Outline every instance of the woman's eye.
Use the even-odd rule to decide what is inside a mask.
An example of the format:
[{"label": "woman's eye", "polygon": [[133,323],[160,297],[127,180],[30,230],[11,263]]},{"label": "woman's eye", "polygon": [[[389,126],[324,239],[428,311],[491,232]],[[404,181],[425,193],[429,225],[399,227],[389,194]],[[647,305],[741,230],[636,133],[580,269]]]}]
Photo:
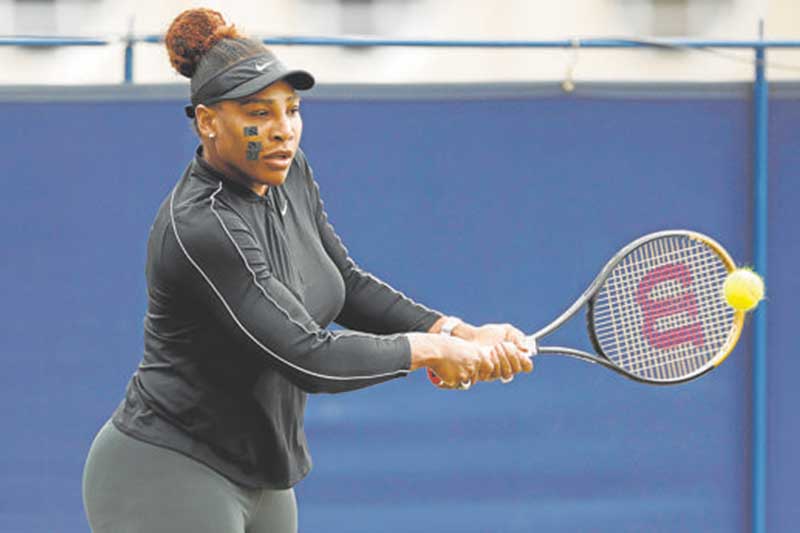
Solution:
[{"label": "woman's eye", "polygon": [[295,107],[293,107],[289,109],[289,114],[294,115],[299,114],[300,110],[299,106]]},{"label": "woman's eye", "polygon": [[268,111],[264,110],[258,110],[260,111],[255,111],[251,113],[251,116],[266,116],[268,115]]}]

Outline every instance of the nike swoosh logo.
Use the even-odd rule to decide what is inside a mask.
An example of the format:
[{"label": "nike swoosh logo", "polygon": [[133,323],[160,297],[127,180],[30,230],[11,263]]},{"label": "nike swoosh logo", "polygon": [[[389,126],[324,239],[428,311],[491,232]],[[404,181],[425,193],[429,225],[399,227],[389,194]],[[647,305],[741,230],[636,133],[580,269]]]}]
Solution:
[{"label": "nike swoosh logo", "polygon": [[272,63],[268,62],[264,62],[266,63],[258,63],[254,65],[255,69],[261,72],[262,72],[267,69],[267,67]]},{"label": "nike swoosh logo", "polygon": [[288,202],[285,202],[283,207],[281,210],[281,214],[283,217],[286,213],[288,208]]}]

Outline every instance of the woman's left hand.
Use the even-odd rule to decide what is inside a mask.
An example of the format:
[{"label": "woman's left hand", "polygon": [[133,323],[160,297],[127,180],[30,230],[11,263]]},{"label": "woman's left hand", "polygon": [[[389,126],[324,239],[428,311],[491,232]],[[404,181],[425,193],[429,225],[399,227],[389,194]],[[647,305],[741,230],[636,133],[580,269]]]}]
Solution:
[{"label": "woman's left hand", "polygon": [[[529,350],[525,334],[521,331],[510,324],[486,324],[479,327],[469,326],[464,333],[464,338],[486,346],[494,346],[503,342],[510,342],[516,345],[520,350],[527,351]],[[453,333],[459,335],[458,327]]]},{"label": "woman's left hand", "polygon": [[530,350],[524,333],[510,324],[487,324],[477,327],[462,323],[462,330],[455,329],[454,334],[465,338],[482,345],[492,347],[492,356],[495,361],[495,369],[491,376],[481,378],[490,381],[501,378],[506,383],[513,379],[513,374],[521,370],[527,372],[532,371],[532,361],[528,358],[522,363],[526,368],[515,369],[509,361],[513,362],[513,358],[508,355],[513,351],[522,355],[529,354]]}]

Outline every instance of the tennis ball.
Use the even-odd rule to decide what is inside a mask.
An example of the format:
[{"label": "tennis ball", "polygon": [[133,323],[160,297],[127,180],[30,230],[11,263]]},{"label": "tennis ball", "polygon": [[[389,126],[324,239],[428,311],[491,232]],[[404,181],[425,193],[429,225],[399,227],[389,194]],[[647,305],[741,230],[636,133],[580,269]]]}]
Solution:
[{"label": "tennis ball", "polygon": [[729,273],[723,284],[723,290],[725,299],[728,304],[735,309],[743,311],[748,311],[754,308],[764,297],[764,283],[761,277],[752,270],[744,268],[739,268]]}]

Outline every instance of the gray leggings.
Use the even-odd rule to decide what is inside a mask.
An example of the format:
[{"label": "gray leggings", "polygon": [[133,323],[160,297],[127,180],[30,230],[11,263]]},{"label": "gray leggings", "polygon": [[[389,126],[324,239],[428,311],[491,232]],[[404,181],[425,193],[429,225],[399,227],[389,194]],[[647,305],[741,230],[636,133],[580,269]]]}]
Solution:
[{"label": "gray leggings", "polygon": [[83,494],[86,513],[93,533],[297,533],[297,509],[293,490],[248,489],[233,483],[215,471],[196,461],[174,451],[139,441],[122,433],[109,421],[96,436],[86,461],[83,480]]}]

